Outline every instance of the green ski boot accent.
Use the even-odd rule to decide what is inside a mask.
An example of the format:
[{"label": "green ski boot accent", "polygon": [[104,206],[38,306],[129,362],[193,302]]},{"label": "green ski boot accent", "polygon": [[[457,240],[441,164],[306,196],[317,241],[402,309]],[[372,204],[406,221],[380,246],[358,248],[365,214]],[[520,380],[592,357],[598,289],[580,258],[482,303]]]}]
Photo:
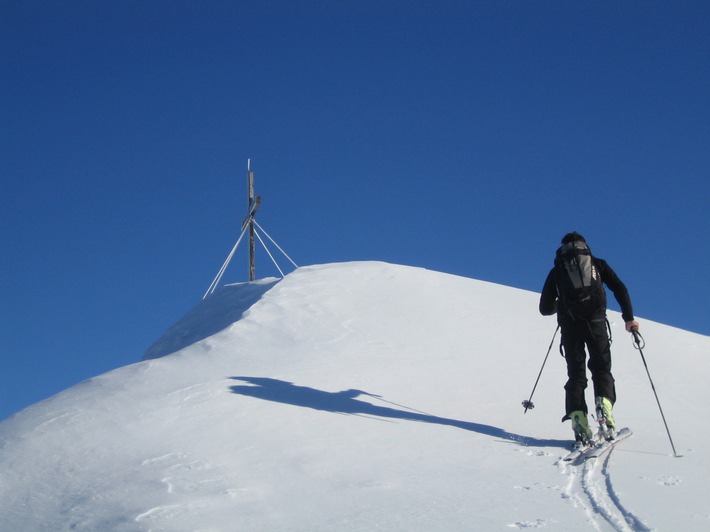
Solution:
[{"label": "green ski boot accent", "polygon": [[615,422],[612,412],[613,404],[609,399],[604,397],[596,397],[595,400],[596,413],[597,419],[600,425],[600,431],[606,440],[612,440],[616,437]]},{"label": "green ski boot accent", "polygon": [[585,445],[591,444],[593,440],[593,434],[588,424],[587,415],[581,411],[575,411],[568,415],[572,422],[572,426],[575,436],[575,441],[581,442]]}]

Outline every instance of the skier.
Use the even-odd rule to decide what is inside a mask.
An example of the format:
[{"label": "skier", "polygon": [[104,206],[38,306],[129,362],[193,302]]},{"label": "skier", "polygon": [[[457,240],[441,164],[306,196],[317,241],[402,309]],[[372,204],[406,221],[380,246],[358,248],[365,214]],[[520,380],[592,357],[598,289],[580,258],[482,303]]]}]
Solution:
[{"label": "skier", "polygon": [[615,438],[615,423],[612,412],[616,397],[614,378],[611,372],[611,356],[606,315],[606,296],[603,284],[607,285],[614,295],[621,308],[627,331],[638,330],[639,325],[634,319],[631,301],[626,287],[604,260],[592,256],[584,237],[575,231],[562,237],[562,245],[557,251],[554,266],[549,273],[542,289],[539,306],[542,315],[552,315],[556,313],[561,332],[561,342],[567,365],[566,402],[566,414],[562,420],[571,419],[576,443],[581,446],[591,444],[593,436],[587,420],[588,409],[585,399],[585,392],[587,385],[585,344],[589,354],[589,364],[594,388],[596,413],[602,434],[608,441]]}]

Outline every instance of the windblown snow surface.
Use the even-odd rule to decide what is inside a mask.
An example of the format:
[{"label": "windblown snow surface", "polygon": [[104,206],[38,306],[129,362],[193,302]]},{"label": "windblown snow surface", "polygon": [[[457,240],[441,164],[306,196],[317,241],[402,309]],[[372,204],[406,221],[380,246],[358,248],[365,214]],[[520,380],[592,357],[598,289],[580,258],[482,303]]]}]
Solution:
[{"label": "windblown snow surface", "polygon": [[570,443],[571,425],[562,422],[565,367],[556,339],[533,399],[537,407],[524,414],[521,401],[528,398],[556,328],[555,319],[538,316],[536,293],[431,271],[376,262],[357,262],[300,268],[284,278],[223,287],[170,329],[148,352],[145,360],[86,381],[0,422],[0,529],[4,531],[131,530],[177,531],[490,530],[545,528],[552,530],[709,530],[707,488],[710,460],[707,414],[710,338],[640,319],[646,346],[644,353],[679,456],[675,458],[642,359],[616,312],[610,312],[618,401],[615,411],[619,426],[630,426],[635,434],[598,460],[574,466],[560,460]]}]

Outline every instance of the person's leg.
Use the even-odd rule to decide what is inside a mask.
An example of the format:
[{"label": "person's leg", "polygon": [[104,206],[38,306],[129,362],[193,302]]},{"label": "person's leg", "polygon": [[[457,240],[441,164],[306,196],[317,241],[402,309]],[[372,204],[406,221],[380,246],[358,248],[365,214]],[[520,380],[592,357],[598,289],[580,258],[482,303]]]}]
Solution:
[{"label": "person's leg", "polygon": [[605,321],[594,321],[589,323],[587,341],[586,341],[589,354],[589,362],[588,366],[591,372],[595,395],[595,397],[603,397],[609,400],[613,406],[616,401],[615,381],[611,371],[612,364],[611,359],[610,345]]},{"label": "person's leg", "polygon": [[598,421],[604,420],[601,430],[607,439],[613,439],[615,435],[615,422],[612,411],[616,398],[615,382],[611,370],[611,360],[610,345],[605,321],[596,321],[589,324],[589,336],[587,342],[587,347],[589,351],[589,368],[591,372],[594,386],[596,416]]},{"label": "person's leg", "polygon": [[562,329],[562,335],[561,339],[566,362],[568,379],[565,385],[566,397],[566,415],[568,416],[575,411],[581,411],[585,414],[589,413],[585,399],[585,391],[588,383],[585,364],[586,358],[586,354],[584,344],[584,338],[579,334],[578,327],[571,326]]}]

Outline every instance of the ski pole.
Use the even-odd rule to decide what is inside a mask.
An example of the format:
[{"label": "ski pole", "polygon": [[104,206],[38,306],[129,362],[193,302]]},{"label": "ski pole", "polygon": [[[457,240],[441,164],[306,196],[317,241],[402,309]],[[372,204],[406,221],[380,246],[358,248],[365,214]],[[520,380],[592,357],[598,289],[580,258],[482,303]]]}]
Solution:
[{"label": "ski pole", "polygon": [[548,349],[541,368],[534,385],[529,399],[522,402],[522,404],[525,408],[524,413],[526,413],[528,409],[533,409],[535,404],[531,401],[534,394],[540,378],[554,342],[557,332],[559,329],[559,323],[553,335],[550,345]]},{"label": "ski pole", "polygon": [[645,345],[645,341],[641,335],[637,330],[632,330],[635,348],[639,351],[651,385],[654,394],[666,429],[673,452],[675,457],[681,457],[677,453],[662,409],[654,384],[651,377],[647,363],[642,350]]}]

